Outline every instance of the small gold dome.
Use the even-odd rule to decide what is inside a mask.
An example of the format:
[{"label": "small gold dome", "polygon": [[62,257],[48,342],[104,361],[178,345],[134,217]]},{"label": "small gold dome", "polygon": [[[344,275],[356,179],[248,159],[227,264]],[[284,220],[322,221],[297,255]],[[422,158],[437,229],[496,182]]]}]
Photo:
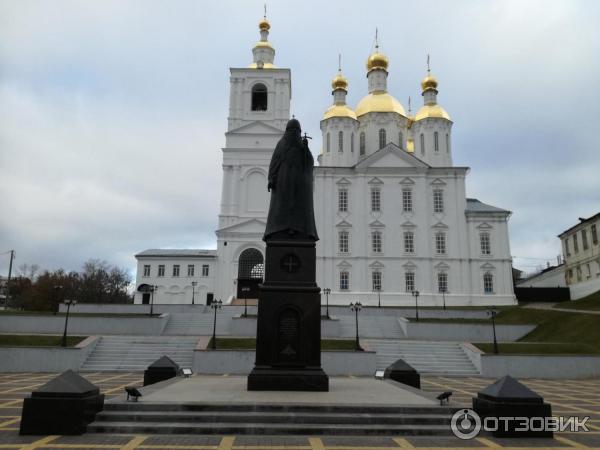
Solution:
[{"label": "small gold dome", "polygon": [[271,28],[270,24],[266,18],[265,16],[259,23],[259,29],[262,31],[267,31]]},{"label": "small gold dome", "polygon": [[449,115],[441,106],[437,104],[431,105],[425,105],[420,108],[415,117],[415,122],[426,118],[442,118],[447,120],[451,120]]},{"label": "small gold dome", "polygon": [[382,53],[380,53],[377,48],[376,51],[372,54],[369,57],[366,64],[368,72],[375,69],[382,69],[387,71],[389,63],[388,57]]},{"label": "small gold dome", "polygon": [[358,119],[355,113],[349,106],[345,105],[333,105],[325,111],[322,121],[333,117],[342,118],[350,118],[356,120]]},{"label": "small gold dome", "polygon": [[392,112],[397,113],[403,116],[407,116],[403,107],[398,100],[386,92],[374,92],[364,97],[358,104],[355,110],[357,117],[361,116],[370,112]]},{"label": "small gold dome", "polygon": [[428,74],[421,82],[421,85],[423,92],[432,89],[437,90],[438,83],[435,77],[429,73]]},{"label": "small gold dome", "polygon": [[348,91],[348,80],[343,76],[341,72],[339,72],[333,79],[331,85],[333,90],[340,89],[347,91]]}]

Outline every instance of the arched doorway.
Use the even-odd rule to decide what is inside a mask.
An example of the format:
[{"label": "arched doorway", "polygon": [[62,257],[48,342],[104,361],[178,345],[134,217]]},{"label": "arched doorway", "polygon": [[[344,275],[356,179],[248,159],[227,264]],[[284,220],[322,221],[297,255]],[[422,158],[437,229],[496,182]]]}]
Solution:
[{"label": "arched doorway", "polygon": [[262,253],[258,250],[253,248],[250,248],[243,251],[240,255],[238,263],[238,268],[237,291],[236,298],[244,298],[244,293],[241,289],[248,286],[249,290],[246,294],[246,298],[258,298],[258,285],[262,282],[264,274],[264,261]]}]

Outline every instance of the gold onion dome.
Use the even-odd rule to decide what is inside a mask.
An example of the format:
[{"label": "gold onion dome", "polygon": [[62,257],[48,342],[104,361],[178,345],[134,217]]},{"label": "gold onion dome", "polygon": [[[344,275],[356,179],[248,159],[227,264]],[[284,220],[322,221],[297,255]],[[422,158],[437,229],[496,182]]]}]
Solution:
[{"label": "gold onion dome", "polygon": [[441,106],[437,104],[431,105],[425,105],[420,108],[415,117],[415,122],[426,118],[442,118],[447,120],[451,120],[449,115]]},{"label": "gold onion dome", "polygon": [[437,90],[438,83],[435,77],[429,73],[428,73],[426,77],[421,81],[421,85],[423,92],[432,89]]},{"label": "gold onion dome", "polygon": [[349,118],[357,120],[357,116],[355,112],[347,105],[342,105],[336,104],[328,108],[325,112],[322,120],[324,120],[335,117],[340,118]]},{"label": "gold onion dome", "polygon": [[375,69],[382,69],[387,71],[389,65],[389,61],[388,57],[384,54],[379,52],[378,48],[377,46],[375,52],[368,57],[366,65],[368,72]]},{"label": "gold onion dome", "polygon": [[267,31],[271,28],[270,24],[266,18],[265,16],[259,23],[259,29],[262,31]]},{"label": "gold onion dome", "polygon": [[343,76],[341,72],[339,72],[333,79],[331,85],[333,90],[340,89],[345,90],[347,93],[348,89],[348,80]]},{"label": "gold onion dome", "polygon": [[398,100],[386,92],[377,91],[367,95],[359,102],[355,110],[356,116],[361,116],[370,112],[393,112],[406,117],[406,113],[403,107]]}]

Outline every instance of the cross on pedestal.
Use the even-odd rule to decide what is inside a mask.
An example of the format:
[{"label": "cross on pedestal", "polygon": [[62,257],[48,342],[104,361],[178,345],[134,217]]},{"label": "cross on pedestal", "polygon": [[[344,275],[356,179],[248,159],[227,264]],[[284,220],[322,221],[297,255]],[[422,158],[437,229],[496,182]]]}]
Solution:
[{"label": "cross on pedestal", "polygon": [[293,272],[296,267],[299,266],[299,262],[297,260],[293,255],[289,255],[283,262],[283,266],[286,267],[289,273]]}]

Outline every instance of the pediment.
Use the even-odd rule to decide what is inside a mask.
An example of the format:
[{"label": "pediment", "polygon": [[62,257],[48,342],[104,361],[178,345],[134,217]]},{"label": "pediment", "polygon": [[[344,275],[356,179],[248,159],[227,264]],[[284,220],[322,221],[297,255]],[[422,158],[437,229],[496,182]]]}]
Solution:
[{"label": "pediment", "polygon": [[447,184],[446,182],[439,178],[437,178],[432,181],[431,181],[430,185],[435,186],[440,186],[438,187],[444,186]]},{"label": "pediment", "polygon": [[217,230],[217,233],[226,232],[233,232],[256,233],[264,233],[266,226],[266,222],[262,220],[253,218],[240,223],[228,226]]},{"label": "pediment", "polygon": [[380,269],[384,267],[384,266],[381,262],[377,261],[375,261],[370,264],[369,265],[370,268],[375,269]]},{"label": "pediment", "polygon": [[476,228],[482,230],[489,230],[493,228],[491,225],[485,222],[477,226]]},{"label": "pediment", "polygon": [[411,261],[406,262],[408,263],[403,264],[403,266],[402,267],[408,270],[415,270],[417,269],[417,265]]},{"label": "pediment", "polygon": [[406,228],[415,228],[418,226],[413,223],[409,221],[405,221],[405,222],[401,224],[401,227]]},{"label": "pediment", "polygon": [[393,143],[389,143],[388,145],[365,158],[355,166],[358,169],[363,169],[371,167],[388,168],[393,167],[397,168],[406,167],[419,167],[426,168],[430,166],[411,154],[401,149]]},{"label": "pediment", "polygon": [[409,177],[405,177],[398,183],[404,186],[408,186],[413,185],[415,184],[414,180],[413,180]]},{"label": "pediment", "polygon": [[482,269],[487,270],[494,270],[495,268],[495,266],[488,262],[487,262],[479,267]]},{"label": "pediment", "polygon": [[347,185],[351,184],[351,181],[344,177],[342,178],[335,183],[338,185]]},{"label": "pediment", "polygon": [[231,134],[247,134],[254,135],[258,134],[269,135],[282,135],[284,131],[262,121],[254,121],[249,123],[248,123],[227,132],[226,135]]},{"label": "pediment", "polygon": [[378,220],[376,220],[372,222],[368,225],[371,227],[378,228],[382,228],[386,226]]},{"label": "pediment", "polygon": [[352,227],[352,225],[348,222],[344,220],[343,220],[337,224],[336,223],[336,227],[345,228]]},{"label": "pediment", "polygon": [[368,182],[369,185],[380,185],[384,184],[382,180],[381,179],[377,177],[372,177]]},{"label": "pediment", "polygon": [[444,223],[440,221],[433,225],[432,224],[432,228],[437,229],[447,229],[449,228],[448,225],[444,224]]},{"label": "pediment", "polygon": [[337,267],[344,268],[350,268],[353,266],[350,263],[344,260],[338,264]]},{"label": "pediment", "polygon": [[449,265],[444,262],[440,262],[434,266],[435,269],[440,270],[447,270],[449,269]]}]

